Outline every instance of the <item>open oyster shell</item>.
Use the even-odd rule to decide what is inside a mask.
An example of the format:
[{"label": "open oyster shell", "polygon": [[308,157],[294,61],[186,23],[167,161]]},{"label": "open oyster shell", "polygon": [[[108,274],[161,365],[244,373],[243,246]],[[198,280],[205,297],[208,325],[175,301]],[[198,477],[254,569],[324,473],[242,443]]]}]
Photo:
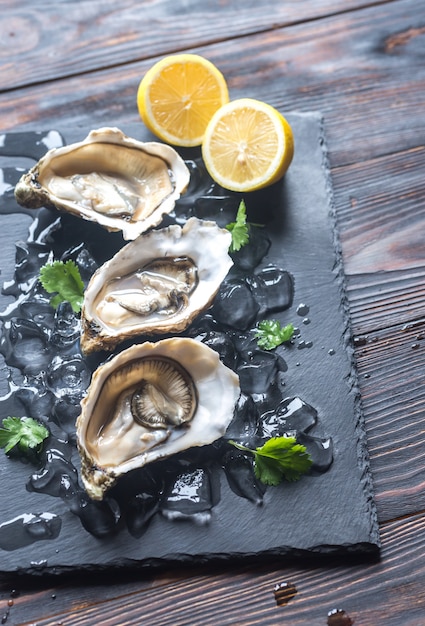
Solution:
[{"label": "open oyster shell", "polygon": [[136,335],[149,335],[182,332],[200,312],[209,306],[233,263],[228,251],[231,240],[230,233],[213,222],[190,218],[183,227],[173,225],[144,234],[128,244],[94,273],[85,292],[81,318],[82,322],[81,347],[85,354],[102,349],[111,350],[119,343]]},{"label": "open oyster shell", "polygon": [[19,204],[28,208],[51,207],[67,211],[87,220],[96,222],[110,231],[122,231],[124,239],[131,240],[161,221],[162,216],[173,209],[175,202],[186,189],[191,175],[183,160],[173,148],[165,144],[154,142],[141,142],[127,136],[119,129],[106,127],[91,131],[83,141],[48,151],[32,169],[23,175],[15,188],[15,196]]},{"label": "open oyster shell", "polygon": [[82,410],[77,422],[77,441],[82,463],[82,481],[89,495],[94,499],[102,499],[105,493],[122,474],[190,448],[210,444],[222,436],[233,417],[234,408],[240,393],[238,376],[220,361],[218,353],[204,344],[193,339],[176,337],[153,343],[147,342],[130,347],[102,365],[94,372],[87,395],[82,402]]}]

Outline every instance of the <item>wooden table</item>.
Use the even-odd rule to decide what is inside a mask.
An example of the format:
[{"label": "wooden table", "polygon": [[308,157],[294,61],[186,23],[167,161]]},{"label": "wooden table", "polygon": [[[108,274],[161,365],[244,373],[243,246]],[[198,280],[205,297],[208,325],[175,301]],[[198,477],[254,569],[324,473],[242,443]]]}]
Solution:
[{"label": "wooden table", "polygon": [[[422,551],[425,545],[425,427],[423,359],[425,345],[423,300],[425,271],[425,123],[425,6],[416,0],[321,0],[188,2],[181,0],[147,2],[106,0],[39,2],[2,0],[1,9],[0,131],[62,127],[116,125],[139,120],[134,98],[141,77],[157,58],[176,51],[196,52],[212,60],[227,77],[232,99],[247,95],[266,100],[283,111],[321,111],[324,115],[363,403],[382,540],[380,562],[315,564],[272,562],[213,568],[208,567],[93,579],[42,580],[14,588],[2,582],[0,608],[1,623],[49,625],[105,624],[172,625],[327,624],[329,611],[343,609],[357,626],[421,625],[425,623],[425,569]],[[294,584],[298,592],[284,607],[275,603],[274,586],[280,583]]]}]

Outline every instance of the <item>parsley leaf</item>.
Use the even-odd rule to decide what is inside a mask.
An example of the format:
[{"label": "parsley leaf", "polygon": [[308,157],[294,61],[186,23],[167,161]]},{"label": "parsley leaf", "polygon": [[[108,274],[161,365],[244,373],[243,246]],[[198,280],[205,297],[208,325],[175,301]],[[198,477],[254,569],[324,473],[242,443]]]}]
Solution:
[{"label": "parsley leaf", "polygon": [[3,428],[0,428],[0,447],[5,449],[5,453],[7,453],[17,446],[19,450],[24,453],[33,452],[40,452],[43,441],[49,436],[49,430],[39,422],[30,417],[8,417],[2,420]]},{"label": "parsley leaf", "polygon": [[294,327],[291,323],[283,327],[278,320],[264,320],[259,322],[255,336],[259,347],[266,350],[271,350],[275,348],[279,345],[290,340],[292,338],[294,331]]},{"label": "parsley leaf", "polygon": [[265,442],[264,445],[253,450],[231,440],[228,442],[240,450],[254,454],[254,472],[256,477],[265,484],[275,486],[279,484],[284,479],[288,481],[297,481],[309,470],[312,464],[311,458],[307,451],[305,446],[297,443],[295,437],[287,436],[273,437]]},{"label": "parsley leaf", "polygon": [[249,242],[249,228],[246,221],[246,206],[244,200],[241,200],[236,217],[236,221],[228,224],[226,227],[232,235],[232,241],[229,250],[232,252],[237,252]]},{"label": "parsley leaf", "polygon": [[71,259],[65,262],[57,261],[44,265],[40,270],[39,278],[42,285],[47,292],[55,294],[50,301],[51,305],[56,309],[62,301],[68,301],[71,305],[74,312],[78,313],[81,309],[84,297],[84,285],[77,266]]}]

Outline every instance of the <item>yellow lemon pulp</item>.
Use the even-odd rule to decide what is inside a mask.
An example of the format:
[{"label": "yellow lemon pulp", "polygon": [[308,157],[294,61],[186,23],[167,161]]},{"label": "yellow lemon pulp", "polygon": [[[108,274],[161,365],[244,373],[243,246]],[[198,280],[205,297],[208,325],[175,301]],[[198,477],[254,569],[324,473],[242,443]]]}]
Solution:
[{"label": "yellow lemon pulp", "polygon": [[213,114],[229,100],[227,84],[222,74],[211,62],[200,56],[192,54],[180,54],[166,57],[155,64],[145,75],[140,83],[137,94],[137,103],[140,116],[148,129],[162,140],[174,145],[187,147],[200,145],[207,126]]},{"label": "yellow lemon pulp", "polygon": [[208,125],[202,145],[202,153],[205,165],[212,178],[223,187],[232,191],[245,192],[257,190],[272,184],[281,178],[287,170],[293,158],[294,144],[292,130],[286,119],[273,107],[263,102],[248,98],[244,98],[225,104],[214,114]]}]

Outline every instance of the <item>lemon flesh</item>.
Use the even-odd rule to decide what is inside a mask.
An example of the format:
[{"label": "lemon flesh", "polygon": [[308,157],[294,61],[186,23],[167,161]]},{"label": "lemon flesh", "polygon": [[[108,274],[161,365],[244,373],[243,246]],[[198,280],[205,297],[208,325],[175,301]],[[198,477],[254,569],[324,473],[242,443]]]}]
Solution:
[{"label": "lemon flesh", "polygon": [[291,126],[278,110],[263,102],[248,98],[244,98],[225,104],[215,113],[209,122],[202,145],[202,153],[206,168],[213,179],[224,188],[240,192],[255,191],[277,182],[286,172],[292,160],[294,151],[294,142]]},{"label": "lemon flesh", "polygon": [[214,64],[199,55],[189,54],[179,54],[166,57],[158,62],[148,71],[140,82],[137,94],[137,103],[140,116],[149,130],[162,140],[173,145],[189,147],[201,145],[207,125],[214,113],[229,100],[228,88],[224,77]]}]

